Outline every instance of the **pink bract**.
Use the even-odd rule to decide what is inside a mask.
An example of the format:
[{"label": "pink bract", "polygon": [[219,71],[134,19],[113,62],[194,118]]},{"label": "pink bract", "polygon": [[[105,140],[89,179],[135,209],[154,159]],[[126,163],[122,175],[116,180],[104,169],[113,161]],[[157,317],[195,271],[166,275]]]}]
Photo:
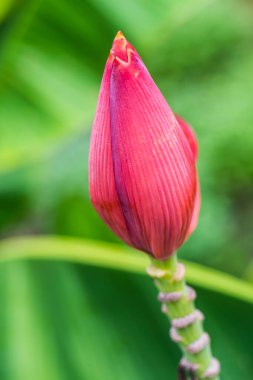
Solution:
[{"label": "pink bract", "polygon": [[135,50],[119,31],[115,39],[105,67],[91,138],[89,162],[89,183],[91,200],[97,212],[110,228],[129,245],[146,252],[158,259],[166,259],[181,245],[193,230],[197,224],[200,201],[199,188],[196,171],[197,147],[195,136],[189,126],[179,117],[175,116]]}]

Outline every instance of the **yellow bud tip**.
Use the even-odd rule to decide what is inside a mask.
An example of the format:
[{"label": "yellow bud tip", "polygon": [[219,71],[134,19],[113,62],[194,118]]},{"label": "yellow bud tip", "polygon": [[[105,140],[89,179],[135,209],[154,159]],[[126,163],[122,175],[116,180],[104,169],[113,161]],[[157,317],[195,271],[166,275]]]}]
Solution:
[{"label": "yellow bud tip", "polygon": [[122,32],[120,31],[119,30],[115,37],[114,41],[121,39],[124,39],[125,41],[125,38]]},{"label": "yellow bud tip", "polygon": [[113,42],[111,53],[114,57],[116,59],[119,61],[129,62],[128,61],[127,49],[128,43],[121,31],[119,31],[116,36]]}]

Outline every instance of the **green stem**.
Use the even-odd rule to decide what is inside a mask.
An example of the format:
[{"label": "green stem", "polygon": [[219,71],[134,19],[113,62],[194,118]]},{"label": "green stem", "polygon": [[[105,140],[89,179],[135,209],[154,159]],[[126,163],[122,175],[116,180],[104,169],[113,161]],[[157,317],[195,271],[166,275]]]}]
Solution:
[{"label": "green stem", "polygon": [[184,268],[183,264],[178,263],[176,253],[172,257],[165,261],[160,261],[152,259],[152,263],[148,270],[149,275],[154,278],[156,286],[159,290],[160,300],[163,304],[163,311],[168,316],[171,321],[173,330],[171,335],[173,340],[177,341],[183,353],[184,362],[193,368],[198,380],[206,379],[213,380],[219,380],[219,374],[211,375],[205,371],[211,368],[214,360],[208,340],[208,335],[204,332],[201,314],[196,308],[194,302],[194,291],[186,285],[185,281]]}]

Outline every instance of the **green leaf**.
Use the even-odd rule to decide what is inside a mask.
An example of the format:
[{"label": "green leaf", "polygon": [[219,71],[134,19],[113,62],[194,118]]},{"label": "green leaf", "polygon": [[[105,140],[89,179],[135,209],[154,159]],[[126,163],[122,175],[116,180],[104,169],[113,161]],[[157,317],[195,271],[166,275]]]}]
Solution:
[{"label": "green leaf", "polygon": [[251,260],[244,274],[243,278],[248,281],[252,283],[253,283],[253,261]]},{"label": "green leaf", "polygon": [[[121,270],[133,273],[144,273],[149,261],[145,255],[115,244],[104,243],[69,237],[45,236],[39,237],[31,237],[11,238],[0,243],[0,262],[2,262],[19,259],[36,259],[61,260],[91,265],[106,268]],[[187,280],[194,285],[242,300],[253,303],[253,287],[248,283],[231,276],[194,263],[186,263],[187,267]]]},{"label": "green leaf", "polygon": [[36,379],[40,380],[51,379],[57,380],[64,379],[63,374],[63,369],[60,364],[54,350],[55,343],[53,339],[53,335],[45,334],[45,330],[49,327],[47,319],[45,317],[45,308],[40,305],[37,289],[34,288],[33,277],[31,272],[26,264],[16,262],[11,265],[7,265],[4,271],[1,271],[2,281],[0,288],[1,298],[4,294],[5,314],[7,318],[3,321],[4,325],[5,344],[4,349],[6,357],[5,363],[7,372],[7,378],[18,380],[31,379],[36,375]]},{"label": "green leaf", "polygon": [[[0,374],[3,380],[34,380],[34,378],[52,380],[107,380],[172,379],[176,379],[176,368],[181,355],[176,345],[168,339],[169,323],[162,314],[156,298],[156,291],[149,277],[131,273],[87,266],[45,261],[19,261],[6,261],[4,265],[0,265],[0,295],[1,299],[0,320],[3,337],[0,344],[1,352]],[[206,330],[211,334],[214,353],[222,362],[222,380],[250,379],[252,368],[253,341],[252,320],[252,305],[208,290],[197,288],[198,294],[197,306],[206,314]],[[135,269],[142,272],[143,267],[139,264]],[[70,247],[66,241],[66,250]]]}]

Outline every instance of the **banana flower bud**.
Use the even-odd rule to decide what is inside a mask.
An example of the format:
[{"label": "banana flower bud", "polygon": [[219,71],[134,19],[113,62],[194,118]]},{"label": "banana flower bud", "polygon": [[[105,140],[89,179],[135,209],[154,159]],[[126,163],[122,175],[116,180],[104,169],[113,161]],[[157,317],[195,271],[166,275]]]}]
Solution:
[{"label": "banana flower bud", "polygon": [[89,184],[91,201],[98,213],[107,225],[122,239],[128,244],[151,255],[157,259],[167,259],[186,240],[196,226],[200,204],[199,186],[196,172],[197,146],[195,135],[186,122],[174,114],[156,85],[134,47],[119,32],[114,41],[105,68],[91,137],[89,161]]}]

